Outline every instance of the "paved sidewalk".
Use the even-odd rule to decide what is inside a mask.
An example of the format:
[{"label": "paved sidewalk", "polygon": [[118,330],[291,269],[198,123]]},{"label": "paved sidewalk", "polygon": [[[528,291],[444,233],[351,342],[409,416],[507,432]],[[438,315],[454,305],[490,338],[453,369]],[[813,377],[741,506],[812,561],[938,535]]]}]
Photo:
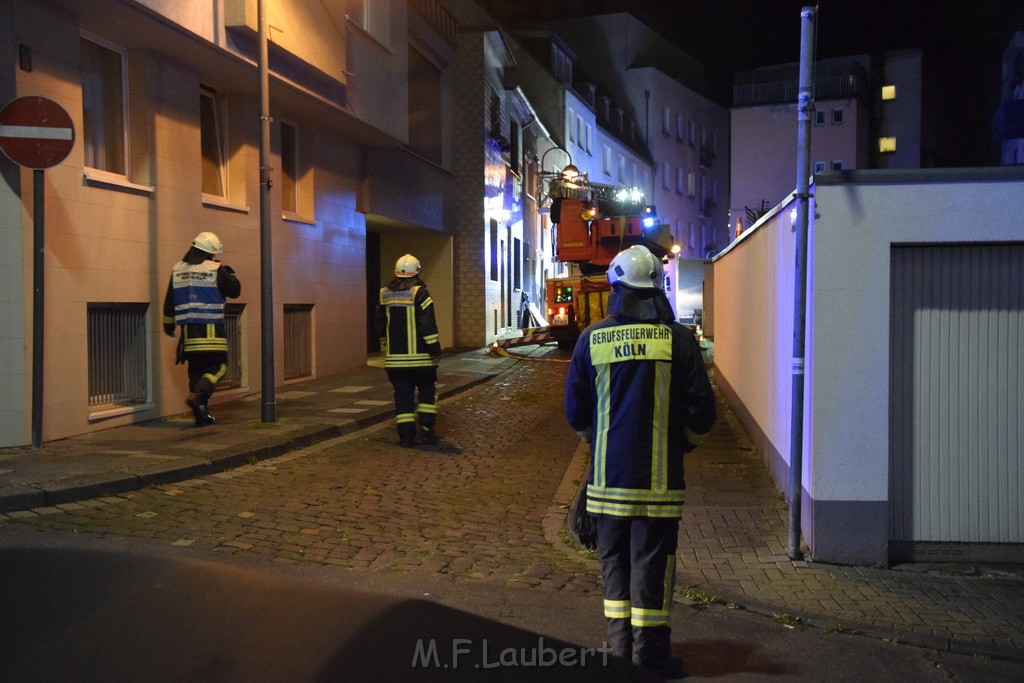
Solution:
[{"label": "paved sidewalk", "polygon": [[[728,406],[719,399],[720,418],[708,440],[686,460],[688,489],[678,553],[677,578],[681,601],[721,603],[772,616],[782,623],[803,623],[834,631],[859,633],[936,649],[1024,662],[1024,578],[1021,567],[940,566],[914,565],[888,570],[793,562],[786,557],[787,511],[784,502]],[[191,415],[118,428],[46,444],[41,450],[0,449],[0,521],[37,516],[33,511],[210,474],[278,455],[391,419],[392,390],[381,367],[367,367],[325,378],[277,388],[277,423],[261,425],[259,395],[213,404],[219,423],[202,429],[191,428]],[[446,354],[440,367],[439,394],[444,399],[501,375],[521,362],[513,358],[488,355],[485,348]],[[549,543],[564,543],[557,533],[585,462],[586,449],[582,443],[565,472],[563,485],[553,499],[545,526]],[[551,356],[550,347],[528,347],[515,350],[522,355]],[[553,382],[564,373],[553,372]]]},{"label": "paved sidewalk", "polygon": [[[370,426],[393,417],[393,392],[379,357],[370,359],[370,365],[323,378],[276,387],[276,422],[262,424],[260,392],[243,396],[231,391],[214,395],[210,408],[218,423],[197,429],[185,405],[179,416],[113,428],[51,442],[34,451],[29,447],[0,449],[0,514],[110,495],[209,474],[278,455]],[[445,353],[439,366],[438,399],[445,399],[501,374],[519,361],[512,357],[491,355],[485,348]],[[525,356],[542,347],[528,347],[517,354]]]},{"label": "paved sidewalk", "polygon": [[789,560],[786,550],[788,539],[788,507],[728,405],[719,397],[719,419],[705,443],[687,459],[687,498],[681,527],[677,566],[677,586],[689,587],[689,595],[699,601],[710,599],[770,615],[783,622],[801,622],[839,632],[859,633],[941,650],[1024,661],[1024,565],[910,564],[888,569],[843,566]]}]

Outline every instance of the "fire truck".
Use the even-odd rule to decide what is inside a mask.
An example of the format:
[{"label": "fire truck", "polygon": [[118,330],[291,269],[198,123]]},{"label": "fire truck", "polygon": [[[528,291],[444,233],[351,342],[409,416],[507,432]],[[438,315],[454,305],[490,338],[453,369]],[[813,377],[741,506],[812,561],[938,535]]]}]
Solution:
[{"label": "fire truck", "polygon": [[611,289],[607,282],[606,270],[617,253],[633,245],[643,245],[662,258],[674,256],[669,225],[661,223],[653,206],[645,204],[644,194],[638,189],[591,183],[585,175],[563,174],[549,182],[548,193],[551,197],[550,220],[556,225],[555,260],[569,264],[569,275],[550,278],[546,281],[546,295],[549,335],[561,348],[570,349],[584,328],[606,316]]}]

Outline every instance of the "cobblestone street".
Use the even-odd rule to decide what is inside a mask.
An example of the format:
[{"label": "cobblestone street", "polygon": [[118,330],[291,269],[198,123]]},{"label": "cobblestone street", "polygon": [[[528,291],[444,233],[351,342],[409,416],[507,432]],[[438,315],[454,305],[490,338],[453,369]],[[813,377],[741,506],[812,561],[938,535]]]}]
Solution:
[{"label": "cobblestone street", "polygon": [[382,426],[277,458],[222,473],[122,495],[63,505],[22,521],[44,530],[111,535],[182,547],[183,552],[250,553],[283,562],[309,562],[361,570],[395,570],[599,593],[599,579],[594,560],[576,560],[563,548],[555,548],[544,536],[543,522],[578,441],[554,406],[560,407],[565,364],[523,362],[499,380],[442,405],[439,427],[446,441],[437,447],[400,448],[391,425]]}]

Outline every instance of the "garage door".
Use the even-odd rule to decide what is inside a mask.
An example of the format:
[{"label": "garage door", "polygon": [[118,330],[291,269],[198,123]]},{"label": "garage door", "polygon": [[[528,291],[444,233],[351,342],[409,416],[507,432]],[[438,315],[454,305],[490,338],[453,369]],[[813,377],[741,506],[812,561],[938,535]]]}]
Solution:
[{"label": "garage door", "polygon": [[[893,247],[891,252],[890,429],[890,471],[891,539],[922,549],[920,542],[942,544],[1019,544],[1024,542],[1024,416],[1024,244],[921,246]],[[1021,547],[1004,546],[1003,550],[1020,551]]]}]

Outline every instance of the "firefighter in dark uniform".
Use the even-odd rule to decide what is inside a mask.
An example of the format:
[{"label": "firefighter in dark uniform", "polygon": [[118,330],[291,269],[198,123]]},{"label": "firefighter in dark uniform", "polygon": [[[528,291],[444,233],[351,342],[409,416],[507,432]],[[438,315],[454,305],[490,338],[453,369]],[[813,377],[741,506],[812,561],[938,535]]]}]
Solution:
[{"label": "firefighter in dark uniform", "polygon": [[698,344],[691,330],[677,323],[664,291],[661,260],[643,246],[634,246],[617,254],[610,265],[607,278],[614,291],[609,306],[610,316],[583,331],[574,350],[567,378],[565,405],[569,423],[591,447],[593,472],[587,487],[587,511],[595,517],[603,583],[608,642],[613,651],[667,680],[686,676],[681,660],[671,657],[669,615],[674,585],[675,556],[684,495],[683,455],[697,446],[716,420],[715,400]]},{"label": "firefighter in dark uniform", "polygon": [[418,442],[427,445],[437,444],[439,438],[435,430],[437,413],[436,398],[437,367],[441,356],[441,349],[432,298],[420,276],[421,265],[418,259],[409,253],[398,259],[395,265],[395,278],[381,290],[375,317],[375,328],[385,355],[385,369],[394,389],[397,428],[401,446],[412,447]]},{"label": "firefighter in dark uniform", "polygon": [[192,245],[181,261],[174,265],[164,302],[163,323],[165,333],[174,338],[176,326],[180,329],[177,363],[188,363],[189,392],[186,403],[192,410],[196,426],[206,426],[216,421],[209,413],[208,401],[227,368],[227,342],[224,326],[225,299],[239,297],[241,285],[232,268],[216,260],[213,255],[223,253],[222,241],[213,232],[202,232],[193,240]]}]

